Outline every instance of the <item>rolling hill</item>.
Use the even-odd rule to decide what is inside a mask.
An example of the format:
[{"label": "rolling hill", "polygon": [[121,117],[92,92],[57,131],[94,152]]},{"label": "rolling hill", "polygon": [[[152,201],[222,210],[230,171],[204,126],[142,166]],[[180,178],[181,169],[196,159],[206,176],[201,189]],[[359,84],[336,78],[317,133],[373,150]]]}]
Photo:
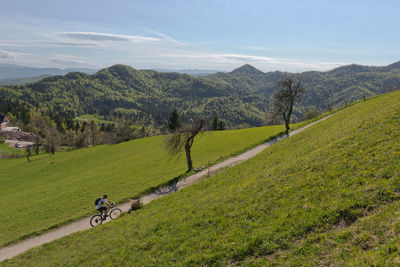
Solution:
[{"label": "rolling hill", "polygon": [[[54,156],[42,155],[32,157],[29,163],[26,159],[0,160],[0,183],[1,189],[0,202],[11,204],[3,206],[0,220],[0,247],[6,244],[47,230],[94,213],[93,200],[106,193],[116,202],[120,202],[184,175],[186,161],[183,155],[177,158],[170,158],[165,149],[164,136],[149,137],[115,145],[106,145],[66,152],[58,152]],[[192,153],[195,167],[205,167],[209,161],[213,163],[258,144],[284,130],[284,126],[269,126],[265,127],[239,130],[210,132],[198,137],[193,146]]]},{"label": "rolling hill", "polygon": [[[27,105],[44,110],[49,110],[65,117],[73,117],[85,114],[98,114],[109,119],[129,117],[138,125],[149,125],[160,126],[164,125],[172,109],[175,108],[181,111],[183,121],[189,121],[196,117],[203,116],[211,119],[215,114],[224,120],[229,128],[263,125],[266,111],[270,110],[270,99],[276,89],[276,82],[286,74],[281,72],[272,72],[264,73],[249,65],[245,65],[228,73],[217,73],[202,77],[194,77],[186,74],[158,72],[150,70],[138,70],[122,65],[115,65],[91,75],[77,72],[73,72],[63,76],[54,76],[46,78],[38,82],[26,85],[9,87],[0,87],[1,102],[7,99],[16,99],[24,101]],[[327,102],[334,107],[341,106],[359,99],[383,93],[400,87],[400,65],[398,62],[385,67],[371,67],[356,65],[345,66],[326,72],[302,72],[304,86],[307,90],[302,103],[296,106],[294,113],[294,121],[301,121],[304,117],[304,113],[310,109],[316,108],[322,111],[326,109]]]},{"label": "rolling hill", "polygon": [[349,266],[372,265],[397,265],[400,254],[400,219],[400,134],[399,130],[400,116],[400,92],[396,91],[347,108],[328,119],[291,138],[279,142],[256,157],[199,183],[153,202],[138,211],[92,230],[74,234],[30,251],[2,264],[7,266],[110,265],[148,266],[153,265],[207,266],[274,265],[308,266],[317,265],[345,265]]}]

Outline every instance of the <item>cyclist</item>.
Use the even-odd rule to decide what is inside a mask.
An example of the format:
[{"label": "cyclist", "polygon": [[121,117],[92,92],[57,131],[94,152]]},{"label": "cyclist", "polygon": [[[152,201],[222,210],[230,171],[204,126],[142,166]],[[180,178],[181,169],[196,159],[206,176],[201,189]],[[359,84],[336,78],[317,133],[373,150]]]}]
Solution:
[{"label": "cyclist", "polygon": [[96,205],[96,209],[101,212],[101,214],[105,219],[108,216],[107,213],[108,208],[111,208],[112,205],[111,204],[108,200],[108,195],[104,195],[103,197],[98,200]]}]

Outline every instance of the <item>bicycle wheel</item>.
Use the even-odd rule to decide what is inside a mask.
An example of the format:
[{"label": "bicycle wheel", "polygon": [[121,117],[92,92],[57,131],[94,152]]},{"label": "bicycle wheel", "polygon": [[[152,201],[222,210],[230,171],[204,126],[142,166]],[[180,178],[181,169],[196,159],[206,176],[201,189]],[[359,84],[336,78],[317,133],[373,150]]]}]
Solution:
[{"label": "bicycle wheel", "polygon": [[120,216],[122,212],[121,209],[118,208],[114,208],[110,211],[109,215],[111,219],[115,219]]},{"label": "bicycle wheel", "polygon": [[101,215],[97,214],[93,216],[90,220],[90,224],[93,228],[94,227],[101,224],[103,221],[103,219]]}]

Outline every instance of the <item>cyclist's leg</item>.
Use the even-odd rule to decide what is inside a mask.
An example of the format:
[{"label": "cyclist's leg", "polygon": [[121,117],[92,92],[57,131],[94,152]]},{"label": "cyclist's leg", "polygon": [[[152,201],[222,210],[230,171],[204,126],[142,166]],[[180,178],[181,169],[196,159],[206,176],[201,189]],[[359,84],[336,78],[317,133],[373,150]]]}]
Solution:
[{"label": "cyclist's leg", "polygon": [[101,213],[101,216],[104,218],[106,218],[107,214],[107,207],[103,206],[98,209]]}]

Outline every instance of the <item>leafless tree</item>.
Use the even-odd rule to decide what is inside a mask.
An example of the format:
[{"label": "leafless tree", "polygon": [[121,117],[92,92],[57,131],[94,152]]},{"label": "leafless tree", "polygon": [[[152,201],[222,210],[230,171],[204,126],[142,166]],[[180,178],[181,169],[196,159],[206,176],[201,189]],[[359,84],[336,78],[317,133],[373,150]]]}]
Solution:
[{"label": "leafless tree", "polygon": [[55,123],[53,122],[49,119],[48,120],[47,118],[44,132],[45,142],[45,147],[44,145],[45,151],[48,153],[52,153],[54,156],[58,142],[59,136]]},{"label": "leafless tree", "polygon": [[301,96],[304,94],[305,90],[302,85],[302,78],[298,74],[295,78],[291,78],[287,75],[280,79],[277,84],[279,88],[273,95],[273,104],[274,112],[282,116],[284,120],[287,134],[291,126],[289,126],[290,120],[293,110],[293,106],[296,100],[301,100]]},{"label": "leafless tree", "polygon": [[167,137],[166,147],[168,151],[171,155],[176,155],[184,148],[185,150],[188,170],[186,171],[191,171],[193,167],[193,164],[191,156],[191,149],[194,142],[195,138],[202,130],[205,125],[205,119],[199,119],[190,125],[186,125],[180,128],[180,130],[175,133]]}]

